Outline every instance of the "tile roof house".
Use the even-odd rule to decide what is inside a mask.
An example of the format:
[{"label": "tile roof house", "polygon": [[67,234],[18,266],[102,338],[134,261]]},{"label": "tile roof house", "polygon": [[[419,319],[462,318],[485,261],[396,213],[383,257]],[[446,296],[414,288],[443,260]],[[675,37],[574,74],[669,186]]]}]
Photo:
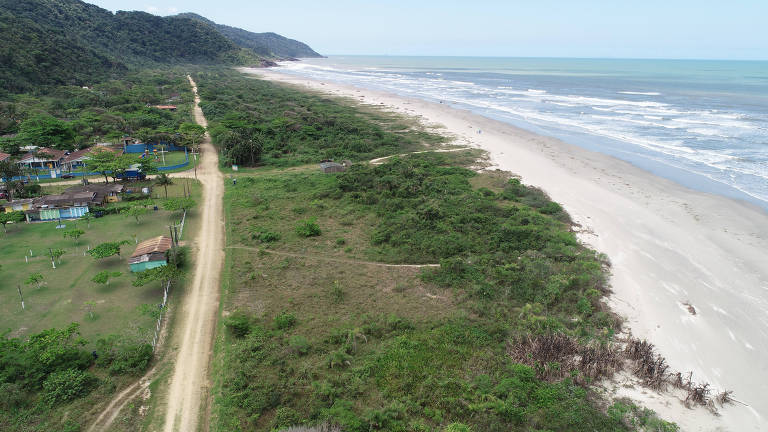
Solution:
[{"label": "tile roof house", "polygon": [[97,145],[70,153],[65,156],[62,165],[65,170],[71,171],[83,166],[85,161],[89,158],[92,153],[96,151],[111,151],[116,152],[121,151],[110,147],[99,146]]},{"label": "tile roof house", "polygon": [[7,153],[0,152],[0,162],[4,161],[10,158],[11,155]]},{"label": "tile roof house", "polygon": [[130,268],[132,272],[140,272],[154,268],[167,265],[167,261],[166,252],[172,248],[172,242],[171,238],[164,236],[159,236],[144,241],[138,244],[136,249],[129,259]]},{"label": "tile roof house", "polygon": [[61,167],[66,153],[65,151],[42,147],[25,154],[17,163],[32,169],[53,169]]},{"label": "tile roof house", "polygon": [[101,184],[97,183],[93,184],[73,186],[67,189],[62,193],[67,194],[75,194],[85,192],[95,193],[95,197],[93,203],[96,205],[102,205],[106,202],[117,202],[121,201],[121,195],[125,189],[124,185],[118,183],[106,184]]},{"label": "tile roof house", "polygon": [[74,186],[69,188],[59,194],[24,200],[15,200],[3,205],[2,209],[6,211],[21,210],[27,214],[27,221],[32,222],[79,218],[90,212],[91,208],[104,205],[105,202],[115,202],[120,201],[120,194],[124,191],[124,186],[120,184],[92,184],[94,185]]}]

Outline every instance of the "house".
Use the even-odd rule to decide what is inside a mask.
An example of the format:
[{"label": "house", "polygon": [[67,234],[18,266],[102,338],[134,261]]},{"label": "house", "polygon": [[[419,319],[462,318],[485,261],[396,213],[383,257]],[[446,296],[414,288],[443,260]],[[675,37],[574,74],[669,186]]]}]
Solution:
[{"label": "house", "polygon": [[344,165],[331,161],[324,161],[320,163],[321,172],[326,173],[336,173],[345,171],[346,167]]},{"label": "house", "polygon": [[34,199],[31,208],[26,211],[27,217],[27,221],[31,222],[42,221],[49,221],[63,219],[74,219],[82,217],[90,211],[90,206],[98,204],[95,192],[80,192],[68,194],[50,195]]},{"label": "house", "polygon": [[0,209],[2,212],[9,213],[13,211],[27,211],[33,208],[33,203],[34,199],[30,198],[28,199],[23,199],[15,200],[7,202],[0,204]]},{"label": "house", "polygon": [[131,272],[140,272],[154,268],[167,265],[167,261],[166,252],[172,248],[172,242],[171,238],[164,236],[159,236],[144,241],[138,244],[136,249],[129,259],[129,263]]},{"label": "house", "polygon": [[93,184],[73,186],[65,190],[62,194],[67,194],[72,195],[80,193],[94,193],[95,195],[92,204],[95,205],[100,206],[106,203],[120,202],[123,199],[121,195],[125,189],[123,185],[118,183],[105,184],[98,183]]},{"label": "house", "polygon": [[47,170],[60,168],[66,155],[65,151],[42,147],[26,153],[17,163],[30,169],[40,169]]},{"label": "house", "polygon": [[155,105],[151,107],[158,109],[172,111],[176,111],[177,107],[178,106],[172,105]]},{"label": "house", "polygon": [[10,158],[11,156],[11,155],[6,153],[0,152],[0,162],[4,161]]},{"label": "house", "polygon": [[124,185],[112,183],[114,184],[94,184],[73,186],[56,195],[49,195],[37,198],[16,200],[0,205],[0,211],[8,212],[13,211],[24,211],[27,215],[27,222],[47,221],[63,219],[74,219],[82,217],[94,207],[99,207],[109,202],[116,202],[121,201],[121,195],[124,190]]},{"label": "house", "polygon": [[62,168],[67,171],[73,171],[85,165],[85,161],[90,158],[93,153],[99,151],[111,151],[116,152],[120,151],[110,147],[99,146],[97,145],[66,154],[62,164]]}]

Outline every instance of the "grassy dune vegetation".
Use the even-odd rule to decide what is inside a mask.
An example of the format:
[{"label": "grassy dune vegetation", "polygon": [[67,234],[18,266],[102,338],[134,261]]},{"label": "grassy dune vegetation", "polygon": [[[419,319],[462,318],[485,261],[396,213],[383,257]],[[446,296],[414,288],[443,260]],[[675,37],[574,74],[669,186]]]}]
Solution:
[{"label": "grassy dune vegetation", "polygon": [[[428,153],[394,158],[374,167],[364,159],[401,152],[439,141],[421,131],[398,128],[404,121],[381,114],[361,113],[339,102],[260,81],[209,73],[198,81],[204,95],[241,93],[215,109],[207,108],[219,128],[228,128],[227,118],[262,122],[283,115],[282,100],[295,100],[294,112],[308,111],[292,120],[300,124],[281,141],[267,141],[262,167],[237,176],[237,185],[228,184],[225,199],[228,247],[223,291],[222,322],[216,349],[212,431],[279,431],[291,426],[331,424],[345,431],[558,431],[677,430],[675,426],[630,403],[603,401],[588,388],[595,374],[576,368],[559,373],[559,363],[520,359],[516,348],[535,335],[562,335],[594,351],[606,346],[619,324],[600,301],[606,292],[606,260],[578,243],[570,228],[568,215],[541,192],[502,172],[477,173],[467,168],[479,155],[475,153]],[[305,130],[325,131],[338,117],[362,124],[356,130],[379,130],[379,135],[370,135],[369,150],[357,153],[342,140],[307,138]],[[321,174],[316,165],[295,166],[331,156],[361,161],[342,174]],[[292,143],[289,152],[270,157],[278,142]]]},{"label": "grassy dune vegetation", "polygon": [[[323,159],[360,161],[420,149],[424,144],[444,142],[444,137],[412,129],[410,122],[402,118],[378,111],[332,102],[325,97],[274,85],[228,70],[210,70],[196,75],[202,101],[201,106],[210,124],[210,131],[214,141],[221,146],[227,133],[245,131],[254,138],[261,154],[260,165],[286,167],[318,162]],[[231,152],[225,149],[223,163],[233,158]]]}]

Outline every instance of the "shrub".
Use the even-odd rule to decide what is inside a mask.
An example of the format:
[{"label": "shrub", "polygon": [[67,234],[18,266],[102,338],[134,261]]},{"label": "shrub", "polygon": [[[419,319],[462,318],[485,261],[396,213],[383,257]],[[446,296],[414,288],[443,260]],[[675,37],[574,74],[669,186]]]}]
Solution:
[{"label": "shrub", "polygon": [[94,388],[98,381],[98,379],[88,373],[75,369],[70,369],[50,374],[47,379],[43,382],[43,393],[42,397],[45,403],[51,407],[58,404],[67,402],[85,396]]},{"label": "shrub", "polygon": [[177,268],[182,269],[186,267],[188,262],[188,247],[184,246],[181,246],[172,248],[166,252],[168,263],[172,265]]},{"label": "shrub", "polygon": [[150,344],[119,337],[115,334],[108,337],[100,339],[96,342],[96,351],[98,355],[96,362],[98,367],[108,368],[110,374],[114,375],[133,374],[138,374],[144,371],[147,367],[153,356],[153,350]]},{"label": "shrub", "polygon": [[236,311],[226,318],[224,322],[226,326],[234,336],[240,338],[246,336],[251,330],[251,326],[250,319],[247,314],[241,311]]},{"label": "shrub", "polygon": [[294,314],[284,311],[277,315],[274,319],[274,324],[276,329],[282,330],[287,329],[293,326],[296,322],[296,318]]},{"label": "shrub", "polygon": [[339,304],[343,302],[345,294],[343,289],[338,281],[334,281],[331,287],[330,294],[331,301],[336,304]]},{"label": "shrub", "polygon": [[346,244],[346,240],[343,238],[337,238],[335,243],[336,243],[337,246],[342,246]]},{"label": "shrub", "polygon": [[278,430],[282,428],[293,426],[299,423],[301,418],[299,414],[295,409],[288,407],[281,407],[276,410],[275,416],[272,422],[272,430]]},{"label": "shrub", "polygon": [[302,237],[306,237],[321,236],[321,230],[319,226],[316,222],[315,218],[299,221],[296,227],[296,233]]},{"label": "shrub", "polygon": [[262,243],[270,243],[274,242],[279,241],[281,237],[279,233],[272,232],[267,230],[260,229],[251,234],[252,239],[255,239]]},{"label": "shrub", "polygon": [[293,335],[289,340],[289,346],[291,350],[299,355],[304,355],[308,353],[310,349],[310,344],[306,337],[299,335]]},{"label": "shrub", "polygon": [[20,406],[21,406],[24,400],[24,394],[22,388],[18,384],[12,383],[2,383],[0,386],[0,410],[7,412]]},{"label": "shrub", "polygon": [[452,423],[444,428],[442,432],[472,432],[472,429],[468,426],[464,424],[460,423]]}]

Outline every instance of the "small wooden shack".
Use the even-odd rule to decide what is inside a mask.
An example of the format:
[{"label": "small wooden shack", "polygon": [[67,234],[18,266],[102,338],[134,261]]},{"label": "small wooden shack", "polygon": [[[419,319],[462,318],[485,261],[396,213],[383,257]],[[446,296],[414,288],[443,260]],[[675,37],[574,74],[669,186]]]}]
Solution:
[{"label": "small wooden shack", "polygon": [[140,272],[154,268],[167,265],[167,261],[166,252],[172,248],[172,242],[171,238],[164,236],[159,236],[144,241],[138,244],[136,249],[129,259],[129,263],[131,272]]}]

